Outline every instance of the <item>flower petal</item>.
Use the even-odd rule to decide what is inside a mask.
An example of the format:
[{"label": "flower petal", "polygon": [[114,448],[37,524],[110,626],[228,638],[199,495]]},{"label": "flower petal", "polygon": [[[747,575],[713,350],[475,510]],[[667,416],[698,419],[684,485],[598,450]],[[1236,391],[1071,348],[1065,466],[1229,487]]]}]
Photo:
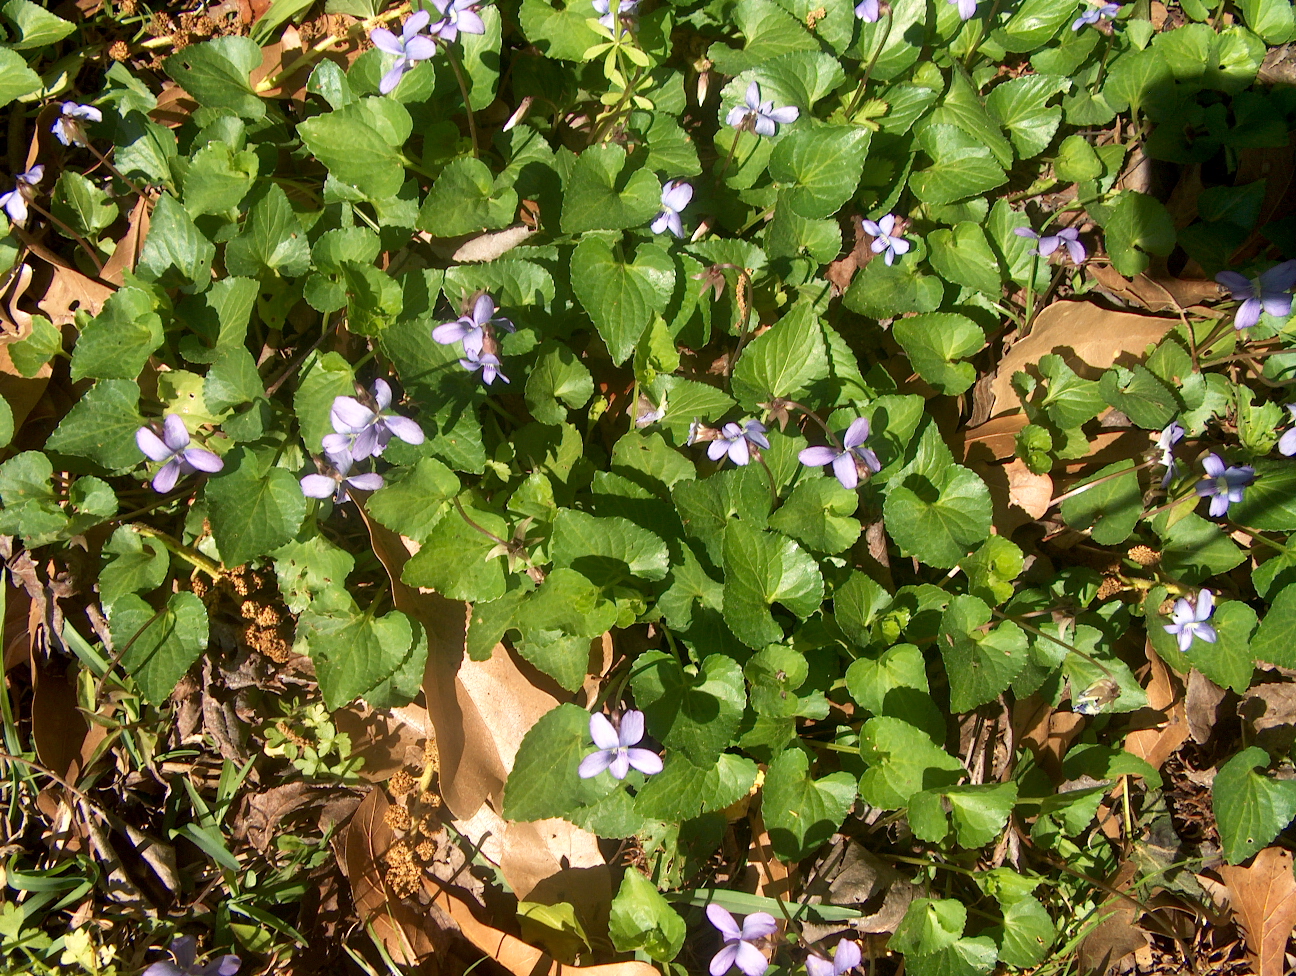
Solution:
[{"label": "flower petal", "polygon": [[608,768],[612,761],[615,752],[607,750],[599,750],[588,755],[581,762],[578,768],[578,776],[583,779],[588,779],[598,775]]},{"label": "flower petal", "polygon": [[1259,320],[1264,305],[1260,299],[1253,297],[1243,302],[1236,312],[1234,322],[1235,328],[1240,330],[1254,326]]},{"label": "flower petal", "polygon": [[223,471],[223,460],[213,452],[200,448],[191,448],[182,452],[183,460],[197,470],[209,473]]},{"label": "flower petal", "polygon": [[758,81],[751,81],[745,93],[745,103],[748,108],[753,111],[759,110],[760,102],[760,87]]},{"label": "flower petal", "polygon": [[742,943],[735,940],[726,944],[712,959],[709,965],[710,976],[724,976],[732,967],[738,952],[738,948]]},{"label": "flower petal", "polygon": [[670,218],[677,215],[667,211],[660,211],[652,222],[650,226],[651,231],[655,234],[660,234],[667,230],[670,222]]},{"label": "flower petal", "polygon": [[152,486],[155,491],[161,494],[165,494],[171,491],[179,479],[182,469],[179,458],[172,458],[157,472],[152,481]]},{"label": "flower petal", "polygon": [[773,137],[777,132],[777,128],[774,121],[765,115],[757,115],[753,129],[756,134],[768,137]]},{"label": "flower petal", "polygon": [[728,456],[734,463],[740,466],[746,466],[750,461],[750,449],[746,438],[739,438],[729,443],[728,450]]},{"label": "flower petal", "polygon": [[804,465],[812,467],[819,467],[832,464],[839,453],[827,446],[814,446],[802,450],[798,455],[798,460]]},{"label": "flower petal", "polygon": [[755,912],[746,916],[742,925],[742,938],[749,941],[773,935],[777,930],[777,922],[771,914],[764,912]]},{"label": "flower petal", "polygon": [[473,10],[464,9],[459,13],[458,26],[461,32],[477,35],[481,35],[485,33],[485,26],[483,21],[479,15]]},{"label": "flower petal", "polygon": [[837,456],[832,464],[834,474],[843,487],[849,490],[854,490],[858,484],[858,471],[853,454],[846,452]]},{"label": "flower petal", "polygon": [[1288,457],[1296,456],[1296,428],[1292,428],[1283,434],[1278,443],[1278,450],[1281,455]]},{"label": "flower petal", "polygon": [[864,443],[870,434],[870,426],[868,418],[860,417],[850,424],[843,438],[843,444],[846,449],[854,448]]},{"label": "flower petal", "polygon": [[673,181],[664,189],[661,200],[662,204],[677,212],[686,208],[692,200],[694,193],[693,187],[689,183]]},{"label": "flower petal", "polygon": [[354,489],[365,491],[376,491],[382,488],[384,484],[384,478],[379,474],[371,472],[356,475],[346,479],[347,485]]},{"label": "flower petal", "polygon": [[605,715],[600,712],[591,714],[589,728],[591,738],[598,747],[605,750],[618,748],[621,744],[617,733]]},{"label": "flower petal", "polygon": [[861,952],[858,944],[851,940],[844,938],[839,941],[835,952],[833,970],[835,976],[841,976],[849,970],[859,966],[862,960]]},{"label": "flower petal", "polygon": [[1288,260],[1266,271],[1259,276],[1258,282],[1261,287],[1262,292],[1279,291],[1287,291],[1296,285],[1296,260]]},{"label": "flower petal", "polygon": [[1253,289],[1251,281],[1237,271],[1220,271],[1215,277],[1216,282],[1222,285],[1230,291],[1234,299],[1240,301],[1244,300],[1252,295]]},{"label": "flower petal", "polygon": [[330,418],[335,431],[339,433],[357,433],[371,425],[375,417],[374,412],[354,398],[347,396],[339,396],[334,399],[330,413]]},{"label": "flower petal", "polygon": [[1292,305],[1292,294],[1277,294],[1269,292],[1265,294],[1261,300],[1264,311],[1271,316],[1279,318],[1285,318],[1291,315]]},{"label": "flower petal", "polygon": [[736,963],[739,969],[747,976],[763,976],[769,965],[768,961],[762,953],[754,946],[747,941],[742,941],[737,944]]},{"label": "flower petal", "polygon": [[1208,619],[1213,611],[1214,603],[1213,593],[1208,589],[1202,589],[1198,596],[1195,607],[1194,619],[1200,622]]},{"label": "flower petal", "polygon": [[412,445],[418,445],[423,443],[425,439],[424,433],[419,425],[411,419],[397,415],[390,415],[385,418],[386,427],[390,432],[403,441]]},{"label": "flower petal", "polygon": [[711,442],[707,450],[707,455],[710,460],[716,461],[723,457],[728,451],[731,441],[727,439],[718,439]]},{"label": "flower petal", "polygon": [[177,414],[169,414],[164,419],[162,439],[171,451],[177,452],[187,447],[190,442],[190,437],[183,420]]},{"label": "flower petal", "polygon": [[381,94],[388,94],[398,85],[403,75],[410,67],[409,62],[402,57],[389,71],[384,74],[380,81],[379,89]]},{"label": "flower petal", "polygon": [[817,955],[810,955],[805,959],[805,964],[808,976],[836,976],[834,969],[833,963]]},{"label": "flower petal", "polygon": [[1196,627],[1195,635],[1202,640],[1209,643],[1215,643],[1217,640],[1217,633],[1213,626],[1205,623],[1201,623]]},{"label": "flower petal", "polygon": [[430,13],[425,10],[418,10],[407,18],[403,26],[402,35],[408,39],[423,30],[430,22]]},{"label": "flower petal", "polygon": [[631,766],[646,775],[654,775],[661,772],[663,768],[663,762],[661,757],[647,749],[631,748],[627,750],[628,761]]},{"label": "flower petal", "polygon": [[471,332],[478,331],[476,327],[464,319],[459,319],[454,321],[439,325],[432,330],[431,337],[437,344],[448,345],[461,340]]},{"label": "flower petal", "polygon": [[1226,469],[1222,460],[1215,453],[1209,453],[1201,461],[1204,472],[1211,478],[1218,478],[1224,475]]},{"label": "flower petal", "polygon": [[727,911],[713,902],[707,906],[705,912],[709,921],[722,935],[726,941],[738,941],[742,936],[742,931],[733,916]]},{"label": "flower petal", "polygon": [[379,412],[385,411],[392,401],[392,391],[390,386],[383,378],[376,378],[370,391],[377,404]]},{"label": "flower petal", "polygon": [[335,479],[321,474],[312,474],[302,478],[300,482],[301,490],[306,497],[320,499],[324,499],[332,497],[337,487],[338,483]]},{"label": "flower petal", "polygon": [[160,462],[169,460],[175,454],[157,435],[150,427],[140,427],[136,433],[136,443],[143,454],[151,460]]},{"label": "flower petal", "polygon": [[640,711],[632,709],[626,711],[621,719],[618,735],[618,746],[631,746],[640,742],[643,738],[645,731],[645,725],[644,714]]}]

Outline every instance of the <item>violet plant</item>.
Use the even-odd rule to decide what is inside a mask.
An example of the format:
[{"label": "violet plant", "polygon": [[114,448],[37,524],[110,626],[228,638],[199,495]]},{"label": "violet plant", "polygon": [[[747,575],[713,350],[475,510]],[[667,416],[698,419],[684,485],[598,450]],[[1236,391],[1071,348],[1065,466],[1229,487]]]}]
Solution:
[{"label": "violet plant", "polygon": [[191,439],[183,419],[175,414],[169,414],[164,418],[161,437],[151,426],[141,427],[135,432],[135,440],[140,451],[149,459],[162,465],[153,476],[151,483],[154,491],[164,495],[173,489],[180,478],[196,472],[215,473],[223,470],[224,462],[217,454],[204,448],[190,447]]},{"label": "violet plant", "polygon": [[331,457],[338,458],[348,456],[354,460],[380,456],[394,436],[414,446],[424,442],[424,432],[415,421],[397,414],[385,413],[392,402],[392,389],[385,380],[379,378],[374,381],[365,403],[352,396],[339,396],[334,399],[329,415],[335,432],[322,438],[323,449]]}]

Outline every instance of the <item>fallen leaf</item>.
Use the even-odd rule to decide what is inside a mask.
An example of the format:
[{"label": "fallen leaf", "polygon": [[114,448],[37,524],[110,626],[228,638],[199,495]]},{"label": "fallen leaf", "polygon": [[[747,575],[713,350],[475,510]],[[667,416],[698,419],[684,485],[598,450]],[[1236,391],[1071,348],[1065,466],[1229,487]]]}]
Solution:
[{"label": "fallen leaf", "polygon": [[1279,847],[1268,847],[1257,854],[1250,866],[1224,865],[1218,870],[1229,891],[1233,912],[1243,931],[1252,961],[1259,976],[1284,976],[1286,947],[1296,925],[1296,880],[1293,876],[1293,854]]},{"label": "fallen leaf", "polygon": [[86,276],[72,268],[56,265],[52,267],[53,277],[37,303],[38,307],[56,327],[74,323],[76,310],[83,310],[94,316],[98,314],[107,298],[113,294],[114,288]]},{"label": "fallen leaf", "polygon": [[1062,782],[1062,760],[1071,744],[1084,728],[1084,717],[1073,712],[1056,710],[1038,694],[1014,702],[1012,716],[1016,740],[1028,746],[1041,766],[1057,784]]},{"label": "fallen leaf", "polygon": [[234,837],[245,839],[263,853],[268,851],[275,837],[287,828],[287,820],[293,813],[328,799],[329,788],[298,781],[272,787],[262,792],[245,795],[242,811],[235,824]]},{"label": "fallen leaf", "polygon": [[459,263],[492,261],[518,246],[535,233],[534,229],[521,225],[486,233],[471,238],[461,245],[453,252],[452,261]]},{"label": "fallen leaf", "polygon": [[1047,511],[1053,495],[1053,481],[1047,474],[1036,474],[1020,459],[1015,458],[1004,466],[1009,486],[1009,500],[1011,504],[1021,509],[1034,519],[1042,517]]},{"label": "fallen leaf", "polygon": [[[1111,972],[1121,960],[1148,944],[1148,934],[1134,924],[1140,911],[1126,899],[1112,896],[1099,907],[1098,912],[1102,919],[1079,944],[1077,955],[1079,972],[1102,975]],[[1138,871],[1132,861],[1124,861],[1108,884],[1116,891],[1124,891]]]},{"label": "fallen leaf", "polygon": [[1011,384],[1014,373],[1038,362],[1043,355],[1058,353],[1080,376],[1096,379],[1100,372],[1118,363],[1126,365],[1142,360],[1147,346],[1155,343],[1179,323],[1179,318],[1166,318],[1110,310],[1089,301],[1065,301],[1052,303],[1038,315],[1029,335],[1012,346],[1000,362],[991,390],[994,397],[993,416],[1019,409],[1019,399]]},{"label": "fallen leaf", "polygon": [[1204,302],[1219,300],[1224,291],[1214,280],[1170,278],[1155,278],[1143,273],[1127,279],[1110,266],[1092,265],[1089,270],[1106,290],[1126,301],[1154,312],[1172,311],[1177,312],[1197,306]]},{"label": "fallen leaf", "polygon": [[332,718],[338,730],[350,736],[352,756],[365,759],[358,775],[368,782],[383,782],[399,769],[410,767],[416,769],[423,767],[426,748],[433,738],[433,729],[426,709],[419,705],[411,705],[396,709],[372,709],[365,705],[357,703],[332,712]]},{"label": "fallen leaf", "polygon": [[1188,739],[1189,730],[1181,686],[1148,643],[1145,650],[1150,666],[1150,679],[1146,688],[1150,705],[1129,717],[1132,723],[1146,717],[1151,724],[1127,734],[1124,744],[1125,750],[1143,759],[1159,771],[1164,762]]},{"label": "fallen leaf", "polygon": [[[610,876],[594,835],[558,818],[531,822],[505,822],[498,864],[506,880],[519,900],[553,902],[566,899],[579,908],[586,907],[586,917],[598,914],[591,902],[600,902],[605,922],[607,908],[612,896]],[[580,870],[587,890],[571,897],[547,901],[544,897],[532,897],[539,887],[570,869]]]},{"label": "fallen leaf", "polygon": [[1296,740],[1296,684],[1272,682],[1253,686],[1237,708],[1237,714],[1252,727],[1255,734],[1255,744],[1267,749],[1272,749],[1275,755],[1287,754]]},{"label": "fallen leaf", "polygon": [[118,285],[124,284],[124,273],[134,271],[148,233],[151,217],[151,204],[145,196],[141,196],[137,200],[130,214],[127,231],[117,243],[115,250],[105,263],[100,277],[105,281]]},{"label": "fallen leaf", "polygon": [[1202,745],[1210,739],[1219,720],[1219,708],[1226,693],[1194,668],[1189,675],[1186,694],[1186,715],[1190,734],[1194,742]]}]

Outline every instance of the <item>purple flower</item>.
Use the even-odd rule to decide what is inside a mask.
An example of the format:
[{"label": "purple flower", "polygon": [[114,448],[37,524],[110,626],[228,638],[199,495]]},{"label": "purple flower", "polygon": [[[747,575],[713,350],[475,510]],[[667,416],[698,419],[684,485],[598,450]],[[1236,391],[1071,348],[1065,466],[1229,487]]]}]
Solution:
[{"label": "purple flower", "polygon": [[624,779],[632,767],[649,776],[661,772],[664,764],[658,754],[646,749],[633,747],[643,739],[645,729],[644,714],[637,710],[628,710],[622,716],[618,729],[614,729],[609,720],[601,713],[592,713],[589,725],[590,735],[598,749],[584,758],[577,769],[581,779],[590,779],[607,769],[616,780]]},{"label": "purple flower", "polygon": [[858,944],[843,937],[838,943],[831,962],[816,954],[809,955],[806,960],[807,976],[841,976],[861,964],[861,954]]},{"label": "purple flower", "polygon": [[1217,274],[1215,280],[1229,289],[1234,300],[1242,302],[1235,315],[1234,326],[1239,330],[1253,326],[1258,322],[1262,311],[1276,317],[1285,318],[1291,314],[1292,298],[1290,290],[1296,282],[1296,260],[1290,260],[1270,268],[1253,281],[1235,271],[1224,271]]},{"label": "purple flower", "polygon": [[1099,7],[1085,10],[1072,24],[1072,31],[1078,31],[1086,25],[1096,25],[1101,19],[1112,20],[1119,14],[1120,6],[1116,3],[1107,3]]},{"label": "purple flower", "polygon": [[483,382],[489,387],[497,378],[508,384],[510,379],[502,373],[501,368],[502,364],[497,355],[488,352],[465,350],[465,357],[459,360],[460,367],[471,372],[481,369]]},{"label": "purple flower", "polygon": [[[1283,434],[1278,443],[1278,449],[1280,454],[1290,457],[1296,455],[1296,426],[1294,426]],[[1296,404],[1289,404],[1285,406],[1289,412],[1291,421],[1296,425]]]},{"label": "purple flower", "polygon": [[485,33],[485,25],[478,13],[479,3],[475,0],[431,0],[443,18],[430,28],[430,33],[448,43],[454,43],[460,32],[480,35]]},{"label": "purple flower", "polygon": [[740,127],[750,123],[756,134],[771,137],[775,135],[779,124],[789,124],[799,118],[799,109],[794,106],[775,108],[772,100],[760,102],[760,87],[758,82],[752,80],[745,94],[745,104],[736,106],[731,109],[726,119],[728,126]]},{"label": "purple flower", "polygon": [[349,453],[344,452],[340,454],[331,454],[327,456],[335,472],[331,475],[314,474],[303,477],[300,482],[302,491],[306,497],[324,499],[332,497],[335,503],[340,505],[349,499],[348,488],[365,491],[375,491],[383,487],[383,478],[378,473],[363,473],[348,475],[354,459]]},{"label": "purple flower", "polygon": [[1222,517],[1226,515],[1231,504],[1243,501],[1243,490],[1254,481],[1255,473],[1251,466],[1230,466],[1226,468],[1222,460],[1212,452],[1203,459],[1202,465],[1207,477],[1197,483],[1195,490],[1198,496],[1211,498],[1209,513],[1212,517]]},{"label": "purple flower", "polygon": [[706,915],[713,925],[722,935],[725,943],[712,959],[709,966],[710,976],[722,976],[730,970],[735,963],[746,976],[762,976],[768,967],[768,961],[754,943],[759,940],[773,935],[777,930],[777,923],[771,914],[763,912],[751,913],[744,918],[741,929],[731,914],[713,902],[706,907]]},{"label": "purple flower", "polygon": [[437,326],[432,332],[433,341],[443,345],[450,345],[457,341],[462,341],[465,353],[471,356],[479,354],[483,349],[487,328],[501,328],[508,332],[515,332],[515,325],[506,318],[494,316],[497,308],[491,295],[484,293],[475,300],[471,312],[452,322]]},{"label": "purple flower", "polygon": [[335,461],[348,454],[355,460],[381,455],[393,435],[414,446],[424,442],[424,433],[416,422],[402,416],[384,413],[392,399],[392,391],[386,381],[380,378],[375,380],[370,394],[377,409],[373,409],[353,397],[341,396],[334,398],[330,416],[335,433],[325,436],[322,441],[323,448]]},{"label": "purple flower", "polygon": [[874,450],[862,447],[871,430],[867,418],[859,418],[851,423],[843,438],[843,450],[839,452],[828,446],[815,446],[802,450],[798,456],[801,463],[810,467],[832,466],[834,474],[845,489],[852,490],[857,487],[862,472],[876,473],[882,468]]},{"label": "purple flower", "polygon": [[1167,469],[1162,481],[1162,488],[1166,488],[1178,473],[1178,467],[1173,455],[1173,445],[1180,441],[1185,435],[1185,429],[1175,422],[1171,422],[1160,433],[1157,444],[1157,448],[1161,453],[1160,463]]},{"label": "purple flower", "polygon": [[169,950],[176,962],[156,962],[149,966],[141,976],[235,976],[239,969],[241,962],[239,956],[228,954],[214,958],[201,967],[196,964],[196,951],[195,940],[189,936],[181,936],[172,941]]},{"label": "purple flower", "polygon": [[102,122],[102,112],[93,106],[84,105],[71,101],[64,101],[60,107],[60,115],[53,125],[51,131],[65,147],[75,145],[84,147],[86,143],[82,121]]},{"label": "purple flower", "polygon": [[749,420],[742,426],[734,422],[726,423],[708,448],[707,455],[712,461],[718,461],[727,455],[737,465],[744,466],[749,463],[752,446],[769,450],[770,444],[765,435],[767,428],[756,420]]},{"label": "purple flower", "polygon": [[694,192],[691,185],[681,180],[671,180],[664,185],[661,195],[662,210],[654,219],[651,225],[652,233],[659,234],[668,229],[675,238],[684,238],[684,232],[680,213],[690,203]]},{"label": "purple flower", "polygon": [[973,17],[976,11],[978,0],[946,0],[949,4],[957,6],[960,18],[965,21]]},{"label": "purple flower", "polygon": [[380,93],[387,94],[396,87],[404,73],[411,69],[417,62],[430,59],[435,55],[437,48],[433,39],[420,33],[430,22],[430,13],[421,9],[405,20],[400,38],[384,27],[374,28],[369,37],[378,50],[397,56],[397,60],[380,81]]},{"label": "purple flower", "polygon": [[880,16],[879,0],[863,0],[855,6],[855,15],[860,19],[868,23],[874,23],[878,21]]},{"label": "purple flower", "polygon": [[165,494],[173,488],[181,476],[198,471],[213,473],[223,469],[223,460],[213,452],[200,448],[189,448],[190,436],[183,421],[178,415],[170,414],[164,418],[163,435],[160,439],[151,427],[142,427],[137,430],[136,441],[139,448],[149,459],[164,464],[152,478],[152,487],[156,492]]},{"label": "purple flower", "polygon": [[1206,622],[1213,614],[1213,596],[1210,590],[1202,589],[1194,603],[1182,598],[1176,600],[1172,614],[1173,624],[1163,625],[1166,632],[1177,636],[1179,651],[1184,654],[1188,651],[1195,637],[1209,643],[1217,642],[1216,630]]},{"label": "purple flower", "polygon": [[870,246],[874,254],[885,252],[884,262],[889,266],[893,264],[896,256],[906,254],[911,248],[911,243],[899,235],[892,236],[897,218],[892,214],[887,214],[878,221],[861,220],[862,228],[874,238]]},{"label": "purple flower", "polygon": [[635,18],[638,14],[637,8],[640,0],[620,0],[615,17],[611,11],[611,5],[610,0],[592,0],[592,4],[596,12],[600,15],[599,23],[612,31],[617,18],[623,21]]},{"label": "purple flower", "polygon": [[4,210],[12,222],[22,224],[28,216],[28,204],[35,196],[35,187],[43,178],[45,167],[41,164],[37,164],[28,171],[17,176],[14,189],[0,196],[0,209]]},{"label": "purple flower", "polygon": [[1030,252],[1047,258],[1060,246],[1064,244],[1073,262],[1078,265],[1084,262],[1087,256],[1086,250],[1079,240],[1079,231],[1074,228],[1063,228],[1055,234],[1043,236],[1028,228],[1020,227],[1013,230],[1017,236],[1038,241],[1038,246]]}]

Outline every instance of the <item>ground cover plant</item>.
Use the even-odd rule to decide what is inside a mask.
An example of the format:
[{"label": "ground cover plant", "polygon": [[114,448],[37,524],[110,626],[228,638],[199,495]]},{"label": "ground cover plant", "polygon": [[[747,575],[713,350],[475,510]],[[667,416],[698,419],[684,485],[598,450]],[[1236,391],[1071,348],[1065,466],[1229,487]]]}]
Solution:
[{"label": "ground cover plant", "polygon": [[1295,915],[1296,778],[1296,197],[1292,184],[1296,18],[1289,0],[1074,3],[1055,0],[412,0],[243,0],[169,7],[132,0],[0,5],[0,98],[7,136],[0,263],[0,549],[5,565],[0,951],[10,972],[149,973],[727,973],[1286,973]]}]

